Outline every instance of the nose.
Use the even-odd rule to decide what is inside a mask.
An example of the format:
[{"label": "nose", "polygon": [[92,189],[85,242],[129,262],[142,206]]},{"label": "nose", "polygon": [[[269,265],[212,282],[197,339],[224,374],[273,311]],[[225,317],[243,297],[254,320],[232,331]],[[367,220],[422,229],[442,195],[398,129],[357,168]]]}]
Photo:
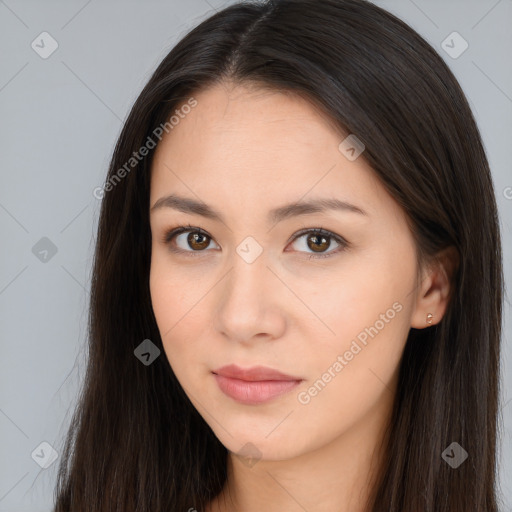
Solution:
[{"label": "nose", "polygon": [[276,271],[270,267],[263,253],[256,261],[249,263],[237,255],[233,259],[233,266],[217,288],[215,300],[217,306],[214,316],[214,327],[227,339],[237,343],[248,344],[254,343],[258,340],[269,340],[276,339],[282,336],[286,328],[287,318],[285,305],[290,303],[291,295],[289,291],[276,275]]}]

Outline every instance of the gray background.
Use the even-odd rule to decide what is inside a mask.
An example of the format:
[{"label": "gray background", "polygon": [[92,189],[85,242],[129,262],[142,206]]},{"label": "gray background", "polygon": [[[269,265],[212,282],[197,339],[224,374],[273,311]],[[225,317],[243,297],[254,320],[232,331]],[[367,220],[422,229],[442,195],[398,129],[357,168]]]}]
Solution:
[{"label": "gray background", "polygon": [[[65,434],[85,367],[84,348],[86,333],[90,272],[100,203],[91,192],[103,182],[113,147],[129,108],[158,63],[188,30],[222,6],[233,3],[219,0],[154,1],[50,1],[0,0],[0,146],[1,150],[0,225],[2,236],[0,268],[0,512],[51,511],[57,462],[43,470],[31,453],[41,453],[40,443],[46,442],[58,449]],[[512,0],[459,1],[389,0],[374,2],[404,19],[431,43],[451,67],[467,95],[477,119],[492,168],[500,212],[505,255],[506,282],[511,283],[512,155],[512,71],[509,63],[512,50]],[[512,511],[512,359],[510,302],[505,301],[501,411],[504,426],[500,451],[500,479],[505,511]],[[467,50],[455,59],[444,51],[441,43],[455,30],[470,44]],[[58,42],[58,49],[45,60],[30,46],[44,30]],[[454,40],[452,53],[461,49],[461,40]],[[56,254],[39,252],[53,245]]]}]

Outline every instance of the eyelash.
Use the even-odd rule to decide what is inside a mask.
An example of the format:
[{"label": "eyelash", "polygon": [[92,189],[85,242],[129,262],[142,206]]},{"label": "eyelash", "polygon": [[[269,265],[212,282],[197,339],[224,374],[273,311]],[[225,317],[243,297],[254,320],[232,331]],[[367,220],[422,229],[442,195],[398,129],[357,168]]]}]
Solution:
[{"label": "eyelash", "polygon": [[[330,257],[348,248],[350,244],[342,237],[320,227],[321,228],[303,229],[297,233],[295,235],[290,242],[293,242],[306,234],[320,235],[330,239],[334,239],[340,246],[334,250],[326,253],[311,254],[309,258],[318,259]],[[174,238],[180,234],[188,232],[192,232],[200,234],[212,240],[214,239],[205,231],[200,228],[188,224],[169,229],[164,234],[161,241],[165,244],[170,246],[170,244]],[[194,257],[201,256],[202,251],[187,251],[174,248],[170,248],[171,251],[182,254],[185,253],[187,257]]]}]

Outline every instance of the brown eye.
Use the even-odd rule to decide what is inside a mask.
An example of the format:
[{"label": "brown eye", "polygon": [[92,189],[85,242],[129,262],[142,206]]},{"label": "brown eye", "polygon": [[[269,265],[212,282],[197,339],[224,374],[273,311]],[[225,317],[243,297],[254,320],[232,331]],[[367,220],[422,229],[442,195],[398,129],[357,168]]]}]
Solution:
[{"label": "brown eye", "polygon": [[[320,258],[329,257],[334,254],[339,252],[348,247],[350,245],[343,238],[328,231],[321,229],[305,230],[298,234],[292,243],[302,240],[306,241],[299,244],[298,252],[302,252],[309,253],[311,258]],[[338,245],[332,250],[328,250],[333,246],[333,242]],[[312,254],[317,253],[318,255]]]},{"label": "brown eye", "polygon": [[[306,244],[302,243],[302,248],[299,247],[298,252],[309,253],[309,258],[325,258],[335,254],[349,247],[349,243],[345,239],[340,236],[320,228],[316,229],[302,230],[293,240],[293,244],[298,240],[305,240]],[[181,226],[175,229],[167,231],[162,240],[166,244],[167,244],[172,252],[185,254],[190,256],[199,255],[205,253],[213,239],[205,232],[201,229],[189,225],[187,226]],[[333,241],[337,245],[334,250],[329,250],[333,245]]]},{"label": "brown eye", "polygon": [[307,243],[309,248],[316,252],[322,252],[330,247],[330,242],[328,242],[328,237],[322,235],[313,234],[307,237]]},{"label": "brown eye", "polygon": [[191,253],[196,252],[204,252],[209,246],[212,241],[212,238],[202,231],[194,230],[186,230],[184,229],[180,232],[176,232],[168,238],[175,239],[174,243],[177,247],[175,250],[179,252],[187,252]]},{"label": "brown eye", "polygon": [[192,256],[206,251],[212,239],[208,234],[199,228],[189,225],[187,226],[181,226],[175,229],[172,229],[166,232],[162,240],[169,248],[172,252],[181,253],[187,253]]},{"label": "brown eye", "polygon": [[187,242],[190,247],[195,250],[202,250],[209,246],[209,237],[201,233],[195,232],[190,232],[187,237]]}]

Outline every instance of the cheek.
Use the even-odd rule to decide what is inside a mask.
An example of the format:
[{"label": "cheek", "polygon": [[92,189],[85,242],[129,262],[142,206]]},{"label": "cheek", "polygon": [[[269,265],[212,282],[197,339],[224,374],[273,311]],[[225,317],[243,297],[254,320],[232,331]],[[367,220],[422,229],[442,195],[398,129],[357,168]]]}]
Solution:
[{"label": "cheek", "polygon": [[[363,403],[372,401],[392,380],[401,357],[410,327],[410,322],[414,296],[411,292],[414,286],[415,266],[414,254],[411,247],[403,247],[402,259],[398,261],[391,251],[387,254],[378,254],[360,258],[331,280],[328,288],[314,294],[303,291],[304,295],[309,297],[308,305],[320,318],[302,323],[308,331],[304,337],[312,341],[300,358],[309,362],[308,375],[310,383],[318,381],[318,394],[324,397],[316,402],[327,405],[329,399],[346,401],[345,406],[357,408]],[[336,388],[338,395],[330,395]],[[325,393],[324,388],[332,390]],[[313,396],[317,391],[311,390]]]},{"label": "cheek", "polygon": [[176,305],[179,301],[177,299],[177,294],[172,292],[176,289],[169,277],[169,273],[167,272],[164,264],[161,259],[153,255],[151,265],[149,283],[152,306],[162,339],[165,343],[165,338],[164,334],[170,329],[176,320]]},{"label": "cheek", "polygon": [[[200,273],[189,271],[173,264],[165,250],[158,247],[153,250],[150,270],[149,283],[152,305],[159,328],[162,334],[169,332],[169,336],[174,332],[178,323],[187,322],[187,317],[194,314],[194,306],[200,299],[204,291],[200,281]],[[161,340],[165,342],[165,336]]]},{"label": "cheek", "polygon": [[350,430],[362,432],[371,427],[365,423],[377,422],[390,408],[394,398],[397,372],[409,329],[407,318],[409,313],[408,306],[393,300],[393,294],[380,296],[380,300],[363,301],[355,304],[350,300],[356,297],[342,294],[338,304],[338,313],[325,320],[336,334],[325,334],[321,337],[310,334],[310,339],[315,340],[299,360],[307,361],[307,382],[298,390],[296,400],[300,413],[294,417],[298,423],[304,422],[301,428],[307,428],[310,439],[330,439]]},{"label": "cheek", "polygon": [[369,330],[374,334],[377,329],[379,339],[385,331],[389,335],[396,329],[403,331],[403,325],[409,324],[408,312],[412,296],[411,291],[413,284],[413,268],[408,269],[404,267],[403,272],[399,272],[390,265],[380,265],[376,262],[359,261],[339,274],[333,274],[327,283],[318,283],[304,282],[296,284],[297,295],[307,297],[306,304],[310,312],[304,310],[302,325],[311,329],[311,333],[307,338],[320,346],[332,347],[333,352],[337,352],[345,347],[349,348],[350,341],[358,336],[361,342],[370,337]]},{"label": "cheek", "polygon": [[194,340],[200,339],[199,334],[202,320],[198,317],[201,309],[193,305],[199,301],[200,297],[195,297],[198,293],[193,293],[194,287],[187,278],[177,272],[169,272],[169,264],[164,257],[156,256],[152,258],[149,282],[152,306],[155,317],[165,352],[173,370],[189,359],[194,349]]}]

